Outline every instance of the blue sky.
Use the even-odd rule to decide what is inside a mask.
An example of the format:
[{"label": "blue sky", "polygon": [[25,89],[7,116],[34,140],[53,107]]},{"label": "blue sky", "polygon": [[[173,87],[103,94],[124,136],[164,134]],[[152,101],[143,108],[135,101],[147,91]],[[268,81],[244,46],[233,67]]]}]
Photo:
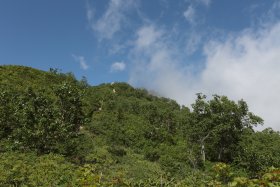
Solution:
[{"label": "blue sky", "polygon": [[251,110],[265,119],[265,127],[270,126],[280,131],[280,120],[278,116],[280,103],[278,96],[280,89],[280,2],[275,0],[109,0],[25,0],[1,0],[0,5],[0,64],[15,64],[29,66],[44,70],[51,68],[57,68],[65,72],[73,72],[79,80],[84,75],[93,86],[105,82],[122,81],[127,82],[137,87],[143,87],[158,92],[160,95],[174,99],[180,103],[188,106],[195,100],[195,93],[202,92],[208,95],[217,94],[226,95],[235,100],[243,98],[248,102]]}]

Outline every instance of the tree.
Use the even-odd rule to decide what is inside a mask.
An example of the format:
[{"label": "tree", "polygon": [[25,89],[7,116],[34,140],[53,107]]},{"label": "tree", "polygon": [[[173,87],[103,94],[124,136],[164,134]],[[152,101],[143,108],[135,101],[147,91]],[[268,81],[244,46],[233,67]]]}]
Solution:
[{"label": "tree", "polygon": [[73,154],[78,142],[77,141],[78,137],[80,133],[80,128],[82,128],[84,124],[85,117],[82,106],[83,106],[81,97],[82,97],[81,92],[77,86],[77,85],[67,82],[65,82],[53,89],[56,97],[56,101],[54,103],[55,107],[54,110],[56,113],[55,122],[58,127],[58,131],[56,133],[52,134],[57,138],[58,142],[61,142],[63,146],[62,150],[63,150],[65,154],[69,154],[69,153]]},{"label": "tree", "polygon": [[213,99],[209,101],[210,108],[212,121],[215,126],[215,132],[209,141],[211,141],[213,146],[212,152],[213,152],[212,156],[212,160],[218,161],[229,162],[233,161],[234,154],[236,151],[238,143],[241,139],[241,135],[245,129],[252,129],[253,127],[263,123],[263,120],[259,117],[250,112],[249,111],[247,103],[245,101],[241,100],[236,103],[230,100],[225,96],[221,96],[215,95]]},{"label": "tree", "polygon": [[201,160],[202,160],[204,164],[206,159],[205,146],[205,142],[210,135],[213,131],[213,124],[211,121],[211,112],[209,106],[209,104],[205,101],[206,97],[206,96],[199,93],[198,95],[197,93],[197,98],[194,104],[192,104],[193,111],[191,114],[190,126],[191,128],[189,134],[191,141],[199,144],[201,155]]},{"label": "tree", "polygon": [[46,96],[41,93],[35,93],[30,87],[28,90],[19,96],[17,100],[13,101],[14,103],[14,113],[17,119],[17,125],[12,134],[12,138],[18,148],[23,149],[34,149],[40,153],[47,153],[53,149],[53,147],[57,140],[54,134],[58,130],[57,125],[55,122],[55,116],[56,112],[52,104],[53,101],[47,96]]},{"label": "tree", "polygon": [[40,154],[44,153],[55,152],[66,154],[74,153],[80,129],[84,122],[84,115],[82,109],[81,95],[79,90],[75,85],[66,82],[61,85],[59,85],[54,88],[53,95],[47,95],[43,90],[35,92],[31,87],[21,93],[15,93],[11,91],[1,92],[0,95],[0,112],[1,116],[0,123],[0,131],[1,139],[3,138],[10,141],[13,149],[30,150],[28,149],[35,150]]},{"label": "tree", "polygon": [[206,101],[206,96],[201,94],[197,94],[196,102],[192,106],[193,108],[191,124],[190,135],[191,140],[199,144],[201,151],[202,161],[205,162],[206,156],[206,149],[208,152],[208,158],[213,161],[218,161],[231,162],[233,159],[233,153],[236,151],[239,140],[240,141],[242,133],[246,128],[251,129],[255,125],[261,124],[264,121],[259,117],[248,111],[248,107],[245,101],[241,100],[236,103],[230,100],[225,96],[214,95],[212,100]]}]

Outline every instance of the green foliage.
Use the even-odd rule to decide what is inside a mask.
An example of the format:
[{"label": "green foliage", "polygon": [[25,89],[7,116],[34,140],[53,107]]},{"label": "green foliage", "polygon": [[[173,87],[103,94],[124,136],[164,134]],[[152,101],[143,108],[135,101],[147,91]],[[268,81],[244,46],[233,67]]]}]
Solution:
[{"label": "green foliage", "polygon": [[260,187],[276,187],[280,186],[280,170],[272,167],[272,168],[267,169],[265,172],[264,171],[261,177],[253,179],[251,179],[244,177],[237,177],[231,182],[229,184],[230,187]]},{"label": "green foliage", "polygon": [[136,89],[125,83],[115,83],[90,86],[84,76],[80,82],[70,73],[65,74],[56,69],[52,69],[48,72],[20,66],[0,66],[0,186],[144,186],[183,186],[279,186],[279,170],[274,168],[266,170],[272,166],[280,168],[280,134],[268,128],[262,132],[254,132],[253,127],[262,123],[262,119],[250,112],[245,101],[241,100],[237,102],[229,100],[226,96],[214,95],[212,99],[206,101],[206,95],[198,94],[191,110],[184,106],[180,107],[175,101],[165,98],[154,96],[144,89]]},{"label": "green foliage", "polygon": [[255,132],[257,133],[249,132],[244,134],[242,139],[239,144],[238,151],[235,161],[238,165],[250,171],[251,176],[257,175],[261,171],[267,168],[272,166],[276,167],[280,167],[280,136],[279,132],[276,132],[271,129],[266,129],[261,132]]},{"label": "green foliage", "polygon": [[75,167],[71,164],[65,161],[65,160],[62,156],[50,154],[39,157],[32,153],[22,153],[15,152],[11,153],[4,153],[0,154],[0,186],[35,186],[33,187],[41,186],[73,186],[75,183]]},{"label": "green foliage", "polygon": [[45,90],[46,93],[52,93],[51,88],[56,85],[60,84],[62,82],[70,82],[74,84],[81,84],[75,78],[73,74],[69,73],[63,74],[65,73],[61,73],[56,69],[52,69],[48,72],[46,72],[32,68],[23,66],[3,65],[5,66],[0,66],[0,88],[10,89],[16,91],[21,91],[26,90],[28,86],[34,90]]},{"label": "green foliage", "polygon": [[78,88],[70,83],[64,83],[54,88],[53,97],[44,94],[44,90],[35,92],[32,88],[28,88],[26,91],[18,92],[16,93],[10,90],[0,91],[0,103],[2,104],[0,108],[1,119],[0,128],[1,139],[4,139],[12,143],[7,149],[30,150],[34,150],[41,154],[44,153],[55,152],[65,154],[71,154],[77,145],[76,140],[78,138],[80,129],[84,122],[84,117],[82,109],[82,105]]},{"label": "green foliage", "polygon": [[1,93],[0,91],[0,116],[1,114],[0,123],[0,140],[6,139],[7,138],[11,135],[12,131],[16,128],[17,122],[15,115],[11,115],[14,111],[14,106],[12,102],[16,99],[15,94],[10,92],[10,93],[6,91],[2,91]]},{"label": "green foliage", "polygon": [[215,176],[214,178],[218,181],[220,181],[225,184],[226,184],[230,181],[232,180],[233,173],[231,171],[230,166],[224,163],[217,163],[217,164],[213,166],[213,169]]},{"label": "green foliage", "polygon": [[192,106],[193,110],[192,116],[190,122],[190,139],[193,143],[197,143],[199,147],[201,147],[202,160],[205,161],[206,157],[212,161],[220,161],[229,162],[233,161],[234,154],[236,151],[238,144],[241,139],[242,132],[246,129],[251,129],[255,125],[261,124],[262,120],[260,117],[256,116],[249,112],[247,104],[242,100],[237,103],[228,99],[227,97],[223,96],[214,95],[212,100],[206,101],[206,96],[198,93],[196,102]]}]

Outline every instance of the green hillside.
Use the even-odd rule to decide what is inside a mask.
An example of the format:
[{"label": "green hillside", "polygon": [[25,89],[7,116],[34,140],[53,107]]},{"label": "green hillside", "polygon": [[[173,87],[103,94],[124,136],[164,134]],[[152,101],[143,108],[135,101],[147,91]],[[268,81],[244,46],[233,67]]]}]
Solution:
[{"label": "green hillside", "polygon": [[280,186],[280,149],[280,134],[268,128],[261,132],[255,132],[252,127],[263,124],[262,119],[250,112],[246,102],[242,100],[235,102],[224,96],[215,95],[209,101],[204,94],[197,94],[197,98],[193,103],[191,108],[181,106],[173,100],[151,95],[147,90],[134,88],[126,83],[113,83],[96,86],[89,86],[85,79],[78,81],[71,72],[66,74],[53,70],[46,72],[23,66],[0,66],[0,186]]},{"label": "green hillside", "polygon": [[56,85],[62,81],[76,81],[74,77],[71,73],[66,74],[60,73],[56,69],[52,69],[48,72],[46,72],[29,67],[22,66],[4,65],[5,66],[0,66],[0,80],[1,86],[13,86],[13,88],[20,89],[24,89],[28,87],[43,89],[43,88],[47,89],[51,87],[52,85]]}]

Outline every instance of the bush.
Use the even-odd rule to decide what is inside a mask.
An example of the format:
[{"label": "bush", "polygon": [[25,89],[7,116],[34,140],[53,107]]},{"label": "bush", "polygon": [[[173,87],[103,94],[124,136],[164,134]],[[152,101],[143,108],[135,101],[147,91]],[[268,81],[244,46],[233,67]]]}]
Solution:
[{"label": "bush", "polygon": [[11,153],[4,153],[0,154],[0,186],[29,186],[33,187],[42,186],[74,186],[76,178],[75,175],[75,167],[64,159],[62,156],[58,155],[51,154],[38,157],[35,153],[23,153],[13,152]]}]

